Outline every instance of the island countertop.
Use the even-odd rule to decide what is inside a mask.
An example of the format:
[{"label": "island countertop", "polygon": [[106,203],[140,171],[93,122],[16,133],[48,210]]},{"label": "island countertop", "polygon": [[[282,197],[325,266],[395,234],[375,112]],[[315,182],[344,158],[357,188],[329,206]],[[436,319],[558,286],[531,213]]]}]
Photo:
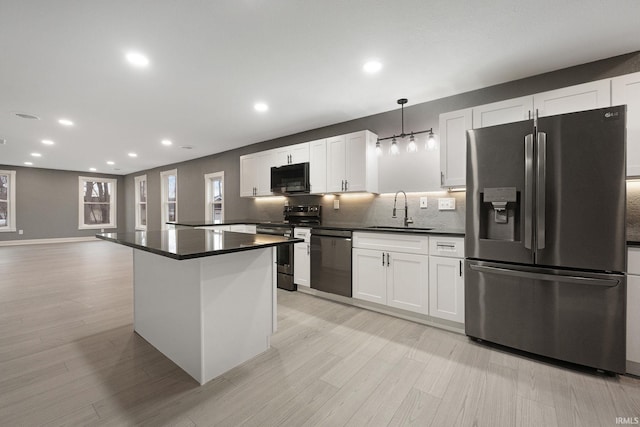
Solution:
[{"label": "island countertop", "polygon": [[100,233],[95,235],[98,238],[178,260],[182,260],[205,257],[294,243],[303,242],[303,239],[282,237],[273,235],[238,233],[234,232],[198,229],[173,229],[175,230],[142,231],[119,233]]}]

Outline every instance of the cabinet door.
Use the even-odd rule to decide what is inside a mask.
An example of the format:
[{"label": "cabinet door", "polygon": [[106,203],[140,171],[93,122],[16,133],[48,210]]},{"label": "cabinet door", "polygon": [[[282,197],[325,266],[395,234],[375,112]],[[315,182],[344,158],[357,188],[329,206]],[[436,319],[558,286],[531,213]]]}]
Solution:
[{"label": "cabinet door", "polygon": [[309,147],[309,143],[301,143],[290,146],[290,163],[293,164],[307,162],[309,162],[310,156]]},{"label": "cabinet door", "polygon": [[256,153],[256,181],[255,185],[257,189],[257,195],[260,196],[271,195],[271,168],[275,154],[272,150]]},{"label": "cabinet door", "polygon": [[240,197],[251,197],[255,195],[257,171],[257,155],[246,155],[240,157]]},{"label": "cabinet door", "polygon": [[534,95],[534,109],[537,111],[538,117],[542,117],[592,109],[607,107],[611,105],[611,97],[610,80],[608,79],[567,87]]},{"label": "cabinet door", "polygon": [[290,164],[290,159],[291,151],[289,146],[278,148],[273,150],[272,162],[271,166],[275,167],[279,167],[285,165]]},{"label": "cabinet door", "polygon": [[327,150],[326,139],[323,139],[314,141],[309,144],[309,157],[310,193],[315,194],[325,193],[327,190]]},{"label": "cabinet door", "polygon": [[473,109],[473,128],[479,128],[526,120],[532,118],[533,106],[533,96],[523,96],[525,97],[516,98],[475,107]]},{"label": "cabinet door", "polygon": [[340,192],[344,191],[344,185],[346,166],[346,135],[341,135],[327,139],[327,192]]},{"label": "cabinet door", "polygon": [[310,287],[310,243],[301,242],[301,243],[294,243],[294,283],[300,286]]},{"label": "cabinet door", "polygon": [[640,72],[618,77],[612,79],[612,105],[627,105],[627,176],[640,176]]},{"label": "cabinet door", "polygon": [[464,296],[463,259],[429,256],[429,315],[435,317],[461,323],[464,323]]},{"label": "cabinet door", "polygon": [[346,143],[345,154],[346,158],[345,177],[345,191],[353,192],[362,191],[366,191],[367,163],[366,165],[367,143],[365,130],[346,135]]},{"label": "cabinet door", "polygon": [[393,252],[388,253],[387,284],[387,304],[390,306],[424,314],[428,314],[429,280],[428,270],[429,268],[428,256]]},{"label": "cabinet door", "polygon": [[439,117],[440,149],[441,187],[457,187],[466,185],[466,130],[472,128],[472,109],[466,109],[442,114]]},{"label": "cabinet door", "polygon": [[386,304],[387,297],[386,294],[386,259],[384,259],[384,252],[365,249],[359,249],[355,248],[352,250],[353,282],[353,298],[374,302],[382,304]]}]

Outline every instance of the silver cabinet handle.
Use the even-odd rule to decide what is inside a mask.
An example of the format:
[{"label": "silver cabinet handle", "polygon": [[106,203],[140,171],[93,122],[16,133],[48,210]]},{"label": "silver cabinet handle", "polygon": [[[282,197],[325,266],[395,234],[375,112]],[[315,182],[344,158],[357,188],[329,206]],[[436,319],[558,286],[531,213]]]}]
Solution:
[{"label": "silver cabinet handle", "polygon": [[345,191],[348,191],[348,180],[345,180]]},{"label": "silver cabinet handle", "polygon": [[382,253],[382,265],[384,268],[385,262],[385,253]]},{"label": "silver cabinet handle", "polygon": [[608,287],[613,287],[619,285],[621,280],[610,278],[595,278],[565,275],[560,275],[545,273],[539,273],[526,271],[514,270],[504,268],[476,265],[473,264],[469,266],[473,270],[481,272],[515,277],[529,279],[549,281],[587,285],[594,285]]},{"label": "silver cabinet handle", "polygon": [[342,180],[341,183],[341,191],[344,191],[344,180]]},{"label": "silver cabinet handle", "polygon": [[533,209],[533,134],[529,134],[525,136],[525,202],[524,233],[524,247],[528,249],[532,249],[533,217],[532,211]]},{"label": "silver cabinet handle", "polygon": [[391,266],[390,265],[390,254],[388,253],[386,254],[387,260],[387,267]]},{"label": "silver cabinet handle", "polygon": [[537,249],[544,249],[546,244],[545,239],[545,212],[546,190],[546,133],[542,132],[537,132],[537,187],[536,196],[537,216],[536,220],[537,238]]},{"label": "silver cabinet handle", "polygon": [[462,277],[462,260],[459,260],[459,277]]}]

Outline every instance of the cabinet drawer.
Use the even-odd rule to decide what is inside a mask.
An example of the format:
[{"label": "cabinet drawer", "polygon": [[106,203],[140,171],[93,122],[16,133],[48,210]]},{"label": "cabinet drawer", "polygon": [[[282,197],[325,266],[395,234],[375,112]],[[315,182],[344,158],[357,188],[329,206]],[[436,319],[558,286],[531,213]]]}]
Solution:
[{"label": "cabinet drawer", "polygon": [[640,275],[640,248],[630,247],[628,249],[627,270],[628,274]]},{"label": "cabinet drawer", "polygon": [[379,233],[355,232],[353,235],[353,247],[367,249],[408,253],[422,254],[427,255],[429,250],[429,236],[405,233]]},{"label": "cabinet drawer", "polygon": [[439,256],[460,258],[464,257],[464,238],[431,236],[429,240],[429,254]]}]

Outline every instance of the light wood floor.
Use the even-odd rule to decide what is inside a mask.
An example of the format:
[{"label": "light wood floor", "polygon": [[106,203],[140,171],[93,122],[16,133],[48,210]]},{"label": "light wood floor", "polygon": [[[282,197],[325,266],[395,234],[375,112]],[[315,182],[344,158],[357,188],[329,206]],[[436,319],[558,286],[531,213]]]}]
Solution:
[{"label": "light wood floor", "polygon": [[613,378],[550,364],[479,345],[466,337],[299,293],[279,292],[279,331],[272,339],[272,349],[202,387],[132,331],[132,250],[107,242],[78,243],[0,248],[0,426],[67,425],[286,426],[366,426],[408,425],[427,426],[615,426],[617,417],[640,417],[640,380],[628,377]]}]

